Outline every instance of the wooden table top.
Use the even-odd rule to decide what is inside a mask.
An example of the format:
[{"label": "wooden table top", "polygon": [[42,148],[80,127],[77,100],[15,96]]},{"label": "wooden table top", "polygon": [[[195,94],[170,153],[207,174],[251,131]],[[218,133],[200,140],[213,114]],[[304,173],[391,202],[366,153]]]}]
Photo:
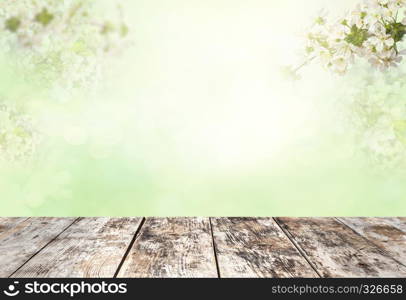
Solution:
[{"label": "wooden table top", "polygon": [[265,277],[269,278],[304,277],[308,278],[323,277],[406,277],[406,218],[179,218],[118,218],[101,217],[97,218],[0,218],[0,277],[72,278],[116,277],[135,278],[203,278]]}]

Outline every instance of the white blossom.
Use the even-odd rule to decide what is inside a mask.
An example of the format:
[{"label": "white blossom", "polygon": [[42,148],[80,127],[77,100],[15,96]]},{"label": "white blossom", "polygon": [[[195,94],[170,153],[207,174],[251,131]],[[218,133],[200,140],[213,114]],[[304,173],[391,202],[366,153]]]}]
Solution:
[{"label": "white blossom", "polygon": [[[400,65],[406,52],[402,43],[406,34],[406,0],[365,0],[341,18],[335,21],[328,20],[325,13],[315,21],[306,34],[306,57],[303,66],[312,61],[316,61],[333,72],[342,75],[347,74],[351,78],[347,78],[343,96],[339,95],[336,103],[341,120],[340,124],[346,127],[345,134],[355,138],[354,149],[365,155],[376,165],[384,167],[394,167],[406,169],[406,75],[402,71]],[[373,69],[364,65],[366,61]],[[375,72],[375,69],[386,72]],[[357,68],[361,64],[361,70]],[[350,71],[355,68],[354,72]]]},{"label": "white blossom", "polygon": [[405,11],[406,5],[406,1],[402,0],[366,0],[358,5],[345,16],[334,22],[330,22],[327,18],[325,13],[315,19],[311,28],[306,36],[306,54],[308,60],[319,59],[323,66],[339,74],[345,74],[354,63],[356,58],[363,58],[370,62],[371,65],[381,70],[385,70],[390,67],[398,65],[405,53],[400,49],[403,38],[406,33],[406,19],[399,19]]}]

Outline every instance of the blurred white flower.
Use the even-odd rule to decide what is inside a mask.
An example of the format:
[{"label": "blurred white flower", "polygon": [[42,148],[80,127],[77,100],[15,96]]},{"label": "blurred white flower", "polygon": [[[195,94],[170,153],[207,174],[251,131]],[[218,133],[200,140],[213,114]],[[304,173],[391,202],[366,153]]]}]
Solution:
[{"label": "blurred white flower", "polygon": [[335,56],[331,61],[331,69],[335,72],[339,74],[345,74],[347,70],[348,66],[348,61],[346,57],[344,56]]},{"label": "blurred white flower", "polygon": [[35,152],[40,141],[40,136],[35,127],[32,120],[25,114],[7,105],[3,102],[0,102],[0,160],[11,162],[26,160]]},{"label": "blurred white flower", "polygon": [[116,22],[103,20],[92,8],[92,1],[86,0],[57,1],[49,0],[37,1],[33,0],[1,0],[0,5],[0,26],[5,27],[0,38],[3,53],[8,53],[17,58],[20,69],[30,75],[30,80],[35,80],[44,84],[51,89],[57,86],[70,90],[80,87],[85,87],[89,90],[96,87],[106,55],[119,48],[124,47],[128,30],[120,10],[115,12]]},{"label": "blurred white flower", "polygon": [[[125,47],[129,30],[123,19],[123,14],[120,6],[111,12],[107,12],[110,20],[106,21],[106,16],[101,16],[97,10],[93,9],[94,1],[90,0],[74,0],[66,1],[44,0],[0,0],[0,24],[2,28],[0,38],[0,48],[20,77],[39,87],[49,95],[61,102],[71,98],[76,89],[85,90],[90,93],[96,90],[101,81],[102,71],[107,55],[111,54],[118,49]],[[13,161],[28,157],[35,151],[38,143],[38,135],[27,115],[21,113],[14,109],[0,103],[0,158]],[[60,133],[68,143],[76,145],[85,143],[88,135],[80,128],[72,126]]]},{"label": "blurred white flower", "polygon": [[354,148],[360,151],[370,159],[374,166],[381,168],[395,168],[399,169],[406,168],[406,77],[402,70],[397,69],[387,73],[373,72],[365,67],[365,72],[358,71],[350,72],[348,80],[354,83],[351,89],[343,89],[344,93],[340,95],[336,102],[339,107],[340,114],[342,118],[341,124],[346,127],[345,134],[356,137]]}]

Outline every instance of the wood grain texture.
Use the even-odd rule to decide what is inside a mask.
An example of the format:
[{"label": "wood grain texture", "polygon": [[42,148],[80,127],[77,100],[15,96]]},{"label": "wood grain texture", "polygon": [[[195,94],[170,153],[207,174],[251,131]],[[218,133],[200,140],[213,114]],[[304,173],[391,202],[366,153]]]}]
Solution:
[{"label": "wood grain texture", "polygon": [[386,253],[343,224],[332,218],[277,218],[278,222],[289,234],[306,255],[320,274],[324,277],[406,277],[406,268],[397,262]]},{"label": "wood grain texture", "polygon": [[151,218],[146,220],[137,239],[134,244],[119,273],[118,277],[127,277],[168,278],[178,278],[217,277],[217,271],[216,267],[210,227],[210,223],[208,218]]},{"label": "wood grain texture", "polygon": [[[140,229],[142,218],[0,218],[0,277],[112,277],[120,267],[119,277],[153,277],[157,278],[200,277],[217,277],[217,266],[222,277],[314,277],[320,275],[324,277],[406,277],[406,218],[276,218],[277,223],[271,218],[216,218],[212,219],[204,218],[149,218]],[[134,242],[135,233],[139,230],[139,234]]]},{"label": "wood grain texture", "polygon": [[13,277],[37,277],[41,278],[52,277],[84,278],[95,277],[109,278],[113,277],[130,244],[133,237],[141,223],[142,218],[81,218],[37,255],[21,268]]},{"label": "wood grain texture", "polygon": [[212,221],[214,239],[221,277],[230,278],[255,278],[259,277],[272,278],[297,277],[308,277],[313,278],[318,276],[317,274],[282,231],[272,218],[214,218]]},{"label": "wood grain texture", "polygon": [[5,233],[8,235],[0,240],[0,277],[8,277],[27,261],[56,237],[60,233],[74,222],[75,218],[31,218],[18,224],[9,231]]},{"label": "wood grain texture", "polygon": [[399,218],[339,218],[339,220],[367,239],[371,241],[406,266],[406,221]]},{"label": "wood grain texture", "polygon": [[16,230],[18,230],[18,225],[27,220],[29,219],[25,217],[14,217],[16,218],[10,217],[6,217],[8,218],[0,218],[0,240],[6,237]]}]

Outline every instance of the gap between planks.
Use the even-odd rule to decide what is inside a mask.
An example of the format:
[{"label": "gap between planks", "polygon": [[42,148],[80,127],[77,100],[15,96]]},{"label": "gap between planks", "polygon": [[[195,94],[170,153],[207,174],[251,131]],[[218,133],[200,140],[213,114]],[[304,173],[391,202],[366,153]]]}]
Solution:
[{"label": "gap between planks", "polygon": [[17,277],[38,277],[45,278],[49,277],[92,278],[94,277],[109,278],[113,277],[130,243],[143,218],[120,218],[100,217],[98,218],[82,218],[69,228],[31,260],[19,271],[12,276]]},{"label": "gap between planks", "polygon": [[209,221],[211,234],[212,240],[212,244],[214,255],[215,262],[217,271],[218,278],[221,278],[220,266],[219,265],[217,253],[216,246],[216,244],[214,236],[212,221],[212,217],[209,217]]},{"label": "gap between planks", "polygon": [[[282,217],[281,221],[277,218],[272,218],[273,220],[290,242],[297,249],[299,253],[306,261],[319,277],[323,277],[316,266],[311,261],[312,253],[308,254],[306,252],[306,245],[301,246],[302,241],[297,241],[294,235],[290,232],[288,227],[283,226],[284,222]],[[130,241],[122,258],[115,272],[114,277],[117,277],[123,265],[128,258],[131,250],[138,239],[147,219],[144,216],[141,221]],[[359,232],[351,226],[347,224],[339,218],[331,218],[353,232],[357,236],[363,239],[367,243],[385,253],[386,257],[390,258],[395,262],[405,267],[404,263],[400,262],[391,255],[382,247],[371,240],[361,232]],[[57,239],[62,234],[77,222],[84,218],[76,218],[62,230],[52,238],[43,246],[37,250],[21,265],[7,277],[13,276],[16,273],[41,252]],[[214,230],[212,222],[212,218],[208,218],[214,257],[218,277],[221,277],[220,270],[221,265],[219,264],[218,257],[218,249],[216,246],[216,240],[214,234]],[[26,218],[21,222],[27,222],[30,218]]]},{"label": "gap between planks", "polygon": [[[30,257],[20,266],[13,272],[7,277],[10,278],[26,265],[26,264],[43,250],[53,242],[62,234],[74,224],[79,220],[82,218],[76,218],[74,221],[67,226],[59,233],[51,239],[42,247],[37,251]],[[28,218],[26,221],[31,218]]]},{"label": "gap between planks", "polygon": [[131,249],[117,277],[154,278],[199,278],[203,277],[214,278],[218,277],[214,256],[212,235],[210,228],[209,218],[200,217],[194,218],[147,218],[145,223]]},{"label": "gap between planks", "polygon": [[213,228],[220,268],[222,276],[228,278],[283,278],[296,277],[313,278],[318,277],[318,275],[306,260],[272,218],[237,218],[213,218]]},{"label": "gap between planks", "polygon": [[394,255],[384,248],[379,245],[369,238],[363,234],[362,234],[349,225],[340,218],[336,218],[338,217],[334,218],[336,220],[351,230],[356,234],[360,236],[368,242],[379,249],[386,255],[391,258],[397,263],[405,267],[406,267],[406,265],[402,262],[395,258]]},{"label": "gap between planks", "polygon": [[113,277],[113,278],[117,278],[118,275],[121,269],[131,250],[134,244],[137,239],[142,228],[145,223],[146,219],[147,218],[143,217],[138,228],[133,237],[118,267]]},{"label": "gap between planks", "polygon": [[300,254],[307,262],[311,267],[317,274],[321,279],[322,277],[322,276],[319,272],[316,267],[307,256],[305,252],[300,246],[293,238],[291,234],[287,229],[283,228],[277,219],[277,218],[274,217],[272,218],[277,225],[287,237]]},{"label": "gap between planks", "polygon": [[406,274],[406,268],[395,260],[389,255],[364,237],[333,218],[277,218],[283,228],[292,234],[292,237],[298,244],[316,267],[319,272],[325,277],[370,277],[374,278],[387,277],[404,277]]}]

